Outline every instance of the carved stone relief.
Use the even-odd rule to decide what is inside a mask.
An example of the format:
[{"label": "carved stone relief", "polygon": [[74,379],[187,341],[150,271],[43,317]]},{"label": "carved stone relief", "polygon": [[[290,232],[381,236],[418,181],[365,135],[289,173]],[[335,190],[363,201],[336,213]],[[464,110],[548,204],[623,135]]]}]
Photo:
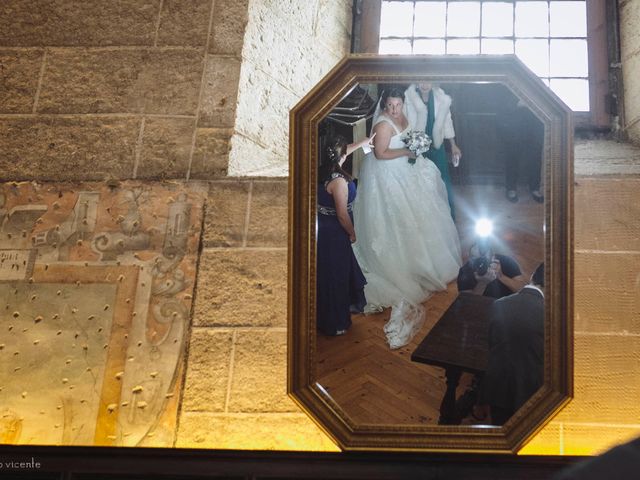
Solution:
[{"label": "carved stone relief", "polygon": [[176,414],[196,270],[196,265],[206,187],[199,184],[173,183],[151,184],[130,181],[111,186],[97,183],[73,184],[12,183],[0,185],[0,442],[19,444],[150,446],[172,446]]}]

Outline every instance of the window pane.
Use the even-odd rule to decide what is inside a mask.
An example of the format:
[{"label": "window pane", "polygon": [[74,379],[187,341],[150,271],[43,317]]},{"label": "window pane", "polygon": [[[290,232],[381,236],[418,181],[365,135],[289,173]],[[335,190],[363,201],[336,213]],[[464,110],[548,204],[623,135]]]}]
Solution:
[{"label": "window pane", "polygon": [[447,41],[447,54],[476,54],[480,53],[480,44],[479,39],[453,39]]},{"label": "window pane", "polygon": [[379,52],[381,54],[411,54],[411,44],[409,40],[404,40],[396,39],[390,40],[380,39]]},{"label": "window pane", "polygon": [[500,39],[482,39],[481,48],[481,53],[486,54],[514,54],[514,43],[512,40]]},{"label": "window pane", "polygon": [[554,79],[552,78],[550,82],[551,89],[574,111],[589,111],[589,93],[588,80],[584,79]]},{"label": "window pane", "polygon": [[496,2],[483,3],[482,10],[482,36],[490,37],[513,36],[513,5],[509,3]]},{"label": "window pane", "polygon": [[550,45],[550,76],[584,77],[588,77],[588,65],[587,40],[551,40]]},{"label": "window pane", "polygon": [[412,35],[413,13],[413,4],[410,2],[386,1],[382,3],[381,11],[380,34],[381,37],[392,36],[404,36],[409,37]]},{"label": "window pane", "polygon": [[418,54],[445,54],[445,41],[442,39],[435,39],[431,40],[414,40],[414,46],[413,53]]},{"label": "window pane", "polygon": [[468,37],[479,36],[480,30],[480,2],[451,2],[448,4],[447,25],[447,36],[453,36]]},{"label": "window pane", "polygon": [[538,76],[545,77],[549,76],[549,69],[548,40],[520,40],[516,40],[515,51],[516,55]]},{"label": "window pane", "polygon": [[520,1],[516,2],[515,23],[515,35],[518,37],[547,37],[549,32],[548,17],[548,4],[544,1],[532,1],[530,2]]},{"label": "window pane", "polygon": [[586,18],[586,1],[552,1],[550,8],[550,32],[552,37],[556,37],[560,36],[567,37],[587,37]]},{"label": "window pane", "polygon": [[418,2],[415,7],[415,17],[414,36],[439,37],[445,37],[446,13],[446,2]]}]

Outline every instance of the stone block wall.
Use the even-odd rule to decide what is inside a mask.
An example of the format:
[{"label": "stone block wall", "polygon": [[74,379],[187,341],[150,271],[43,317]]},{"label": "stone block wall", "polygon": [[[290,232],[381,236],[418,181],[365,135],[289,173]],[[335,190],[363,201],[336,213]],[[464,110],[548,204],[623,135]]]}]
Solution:
[{"label": "stone block wall", "polygon": [[117,2],[92,0],[7,0],[0,2],[0,181],[27,180],[58,182],[133,178],[151,183],[165,179],[210,180],[191,332],[186,359],[186,386],[180,399],[176,445],[182,447],[336,450],[335,446],[286,396],[286,261],[287,179],[275,181],[250,179],[226,180],[231,143],[235,150],[232,175],[286,175],[288,159],[288,111],[350,48],[351,0],[262,1],[256,0],[125,0]]},{"label": "stone block wall", "polygon": [[229,143],[234,126],[241,52],[247,15],[247,1],[177,0],[128,0],[116,2],[93,0],[45,0],[38,2],[22,0],[5,0],[0,5],[0,180],[102,180],[110,177],[148,179],[177,178],[213,178],[226,175]]},{"label": "stone block wall", "polygon": [[612,141],[577,141],[575,147],[574,219],[574,399],[518,453],[525,454],[591,455],[601,452],[619,443],[631,440],[640,434],[640,407],[637,401],[640,390],[638,378],[640,342],[640,212],[640,148]]},{"label": "stone block wall", "polygon": [[640,3],[634,0],[618,0],[620,24],[620,36],[621,58],[624,89],[624,100],[625,122],[624,128],[630,140],[636,144],[640,144],[640,83],[637,78],[640,71],[640,31],[637,27],[640,23]]},{"label": "stone block wall", "polygon": [[236,126],[231,142],[229,162],[229,174],[235,176],[285,176],[288,172],[288,112],[350,49],[351,15],[351,0],[252,0],[250,4],[240,76]]},{"label": "stone block wall", "polygon": [[230,179],[211,182],[210,203],[216,207],[207,211],[205,220],[204,249],[201,256],[187,371],[177,438],[177,447],[207,448],[305,450],[336,450],[335,446],[286,395],[287,286],[287,180]]},{"label": "stone block wall", "polygon": [[[210,180],[184,389],[180,400],[176,447],[311,450],[336,450],[335,445],[286,396],[286,259],[287,179],[227,178],[227,172],[233,176],[287,175],[288,111],[349,49],[350,0],[126,0],[115,2],[92,0],[2,0],[0,6],[0,180],[101,180],[113,177],[146,179],[181,178]],[[637,227],[640,153],[634,149],[610,142],[577,144],[575,279],[576,285],[575,400],[527,445],[522,453],[593,453],[638,434],[638,352],[640,244]],[[640,14],[636,0],[620,1],[627,126],[631,138],[640,139],[640,99],[637,103],[639,43],[634,20]]]}]

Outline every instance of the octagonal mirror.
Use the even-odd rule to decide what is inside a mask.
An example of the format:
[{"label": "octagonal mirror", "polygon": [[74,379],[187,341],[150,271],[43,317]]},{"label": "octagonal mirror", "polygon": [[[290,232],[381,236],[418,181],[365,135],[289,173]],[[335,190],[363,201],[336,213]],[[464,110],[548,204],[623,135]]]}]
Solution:
[{"label": "octagonal mirror", "polygon": [[572,396],[572,244],[571,237],[572,134],[570,110],[514,56],[357,56],[345,58],[291,111],[289,271],[289,334],[288,387],[290,395],[343,449],[424,450],[515,452],[536,433]]}]

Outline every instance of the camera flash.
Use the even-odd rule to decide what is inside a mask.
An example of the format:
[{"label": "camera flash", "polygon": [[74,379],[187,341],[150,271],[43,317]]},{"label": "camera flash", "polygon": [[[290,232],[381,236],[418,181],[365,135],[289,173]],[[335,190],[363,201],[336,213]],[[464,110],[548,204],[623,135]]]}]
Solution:
[{"label": "camera flash", "polygon": [[482,219],[477,220],[475,227],[475,231],[478,236],[483,237],[487,237],[491,235],[493,230],[493,224],[490,220],[485,218],[480,218]]}]

